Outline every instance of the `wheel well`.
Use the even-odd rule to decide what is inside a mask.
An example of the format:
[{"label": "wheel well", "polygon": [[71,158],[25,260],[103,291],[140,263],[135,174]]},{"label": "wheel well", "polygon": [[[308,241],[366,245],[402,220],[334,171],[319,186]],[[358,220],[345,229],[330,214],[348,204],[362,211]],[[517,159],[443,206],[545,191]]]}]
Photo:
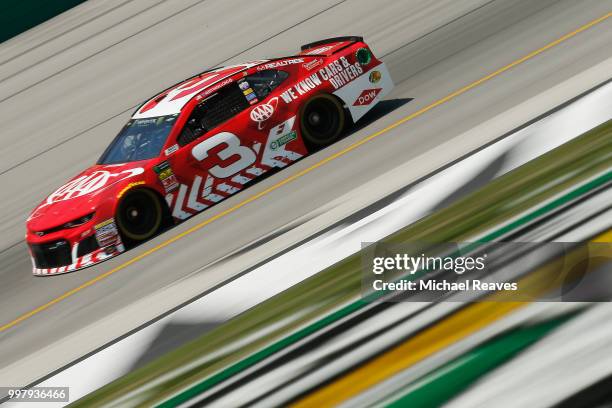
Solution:
[{"label": "wheel well", "polygon": [[304,109],[307,103],[311,100],[321,96],[327,96],[332,98],[339,102],[347,113],[349,113],[347,104],[343,99],[338,96],[331,93],[324,92],[320,92],[306,99],[300,106],[299,109],[299,117],[301,118]]},{"label": "wheel well", "polygon": [[[156,190],[152,188],[146,187],[139,187],[141,186],[128,190],[124,196],[139,191],[146,190],[152,193],[157,199],[160,204],[162,211],[163,218],[162,227],[166,227],[172,224],[173,220],[171,215],[171,211],[165,198]],[[117,204],[117,210],[121,202],[121,199]]]},{"label": "wheel well", "polygon": [[313,96],[313,98],[318,96],[321,95],[327,95],[337,100],[342,106],[345,112],[345,119],[347,123],[347,125],[353,125],[354,123],[352,117],[352,116],[348,107],[348,102],[344,100],[340,97],[339,96],[332,93],[322,92],[319,93]]},{"label": "wheel well", "polygon": [[[336,95],[325,92],[320,92],[305,100],[300,106],[299,111],[298,120],[303,142],[304,142],[305,146],[310,153],[315,152],[335,141],[345,133],[348,126],[352,124],[350,117],[350,114],[346,105],[342,99]],[[328,141],[323,140],[319,141],[308,136],[305,132],[303,121],[304,117],[304,113],[309,103],[319,98],[322,99],[327,99],[334,102],[343,115],[339,133],[334,136]]]},{"label": "wheel well", "polygon": [[149,188],[145,188],[154,193],[160,203],[162,210],[163,216],[162,229],[173,224],[173,219],[171,215],[171,211],[165,198],[156,190]]},{"label": "wheel well", "polygon": [[335,99],[341,104],[342,104],[344,108],[347,105],[345,101],[343,99],[336,95],[332,93],[324,92],[320,92],[314,95],[310,98],[308,100],[324,95],[331,97]]}]

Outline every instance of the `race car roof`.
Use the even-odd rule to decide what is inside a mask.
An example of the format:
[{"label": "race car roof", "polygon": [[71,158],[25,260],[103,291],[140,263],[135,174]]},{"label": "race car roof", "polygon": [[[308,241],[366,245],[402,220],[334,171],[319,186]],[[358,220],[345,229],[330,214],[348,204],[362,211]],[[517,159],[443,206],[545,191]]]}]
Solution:
[{"label": "race car roof", "polygon": [[243,64],[224,67],[205,72],[197,76],[184,81],[172,87],[157,95],[139,107],[132,117],[134,119],[148,118],[169,115],[179,113],[186,104],[195,96],[199,93],[233,75],[257,65],[267,62],[269,60],[262,60],[258,61],[254,61]]}]

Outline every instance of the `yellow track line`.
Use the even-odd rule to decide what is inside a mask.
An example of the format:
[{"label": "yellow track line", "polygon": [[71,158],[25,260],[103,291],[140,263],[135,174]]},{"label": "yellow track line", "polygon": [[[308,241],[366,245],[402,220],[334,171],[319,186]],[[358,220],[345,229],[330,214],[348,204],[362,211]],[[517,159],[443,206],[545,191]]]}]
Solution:
[{"label": "yellow track line", "polygon": [[[520,294],[497,292],[491,295],[487,301],[472,304],[402,343],[329,384],[297,401],[292,407],[297,408],[335,406],[436,353],[452,344],[469,336],[515,310],[531,302],[508,301],[504,299],[530,298],[536,300],[538,296],[558,286],[558,275],[564,264],[569,259],[583,260],[585,256],[604,257],[609,260],[612,253],[612,244],[604,247],[594,247],[592,254],[579,249],[555,261],[546,264],[518,282]],[[612,242],[612,229],[593,238],[591,242]],[[592,270],[598,263],[593,263]]]},{"label": "yellow track line", "polygon": [[0,327],[0,332],[4,331],[84,289],[98,282],[155,252],[221,218],[236,211],[242,207],[307,174],[327,163],[340,157],[375,138],[429,111],[438,106],[447,102],[481,84],[565,41],[601,22],[612,16],[611,12],[594,20],[530,53],[462,88],[440,99],[378,131],[358,141],[287,178],[231,207],[167,240],[131,259],[69,291],[4,325]]}]

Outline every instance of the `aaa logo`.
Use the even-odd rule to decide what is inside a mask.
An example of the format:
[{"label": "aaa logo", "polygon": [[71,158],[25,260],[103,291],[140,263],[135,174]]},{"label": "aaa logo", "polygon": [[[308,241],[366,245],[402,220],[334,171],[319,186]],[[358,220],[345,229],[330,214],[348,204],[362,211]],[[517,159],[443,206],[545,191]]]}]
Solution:
[{"label": "aaa logo", "polygon": [[144,168],[133,168],[117,173],[111,173],[105,170],[96,171],[87,176],[82,176],[71,181],[64,185],[48,196],[43,206],[51,204],[55,202],[62,201],[82,196],[96,191],[108,185],[110,181],[115,182],[144,173]]},{"label": "aaa logo", "polygon": [[257,106],[252,109],[250,113],[250,118],[258,124],[258,130],[262,130],[265,126],[265,121],[272,117],[274,113],[278,103],[278,97],[274,97],[268,102]]}]

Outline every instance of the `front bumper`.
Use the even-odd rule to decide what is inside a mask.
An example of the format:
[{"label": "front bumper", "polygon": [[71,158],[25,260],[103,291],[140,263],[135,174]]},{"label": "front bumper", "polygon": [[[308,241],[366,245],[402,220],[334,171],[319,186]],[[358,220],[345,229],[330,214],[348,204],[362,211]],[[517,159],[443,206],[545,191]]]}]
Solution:
[{"label": "front bumper", "polygon": [[[96,225],[93,229],[94,233],[84,237],[76,231],[65,230],[53,233],[46,239],[31,236],[28,243],[33,269],[33,274],[37,276],[44,276],[61,274],[75,271],[101,262],[125,251],[124,245],[111,219]],[[90,227],[87,231],[91,231]]]},{"label": "front bumper", "polygon": [[[72,258],[73,257],[67,258],[70,262],[69,264],[53,266],[49,265],[50,264],[45,265],[38,262],[41,259],[35,259],[35,255],[32,255],[33,275],[40,276],[57,275],[71,272],[94,265],[119,254],[125,251],[125,248],[123,244],[119,244],[96,249],[92,252],[80,257]],[[37,267],[39,266],[48,266],[46,267]]]}]

